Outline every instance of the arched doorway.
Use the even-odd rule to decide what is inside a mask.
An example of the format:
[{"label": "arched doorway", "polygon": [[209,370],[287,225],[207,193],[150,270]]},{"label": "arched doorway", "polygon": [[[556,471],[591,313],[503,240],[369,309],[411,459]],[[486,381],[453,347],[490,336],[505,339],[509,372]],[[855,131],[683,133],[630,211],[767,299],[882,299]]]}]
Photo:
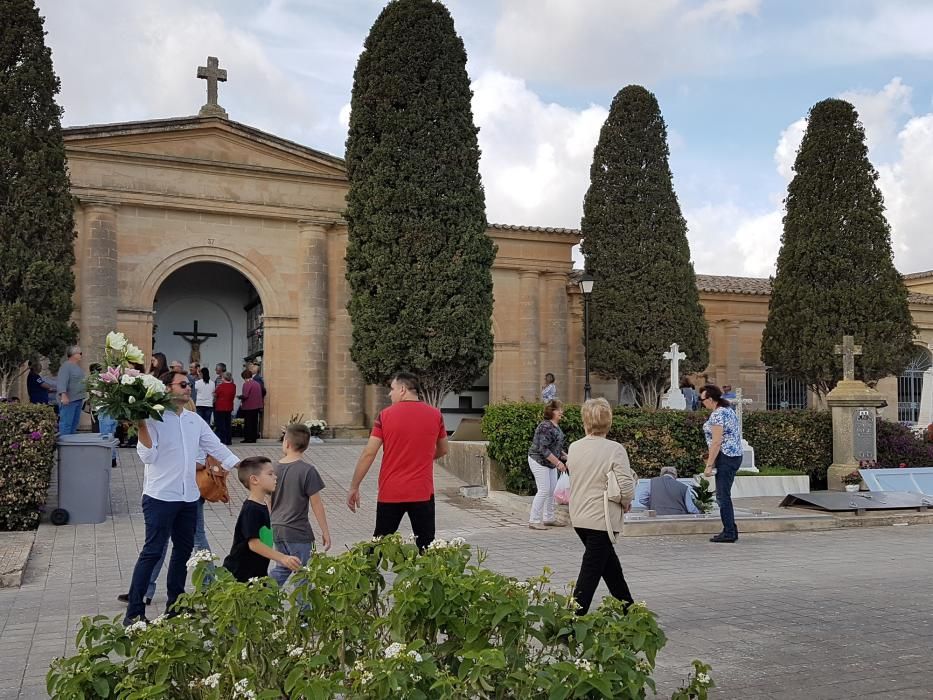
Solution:
[{"label": "arched doorway", "polygon": [[263,345],[263,305],[256,288],[241,272],[226,264],[214,262],[193,262],[173,271],[159,286],[153,304],[153,352],[163,352],[169,361],[180,360],[186,368],[193,360],[207,368],[213,378],[216,364],[223,363],[232,374],[239,390],[242,384],[240,375],[247,362],[262,363]]},{"label": "arched doorway", "polygon": [[933,357],[930,350],[923,347],[917,347],[911,361],[898,378],[898,422],[915,424],[919,416],[922,392],[924,372],[933,366]]}]

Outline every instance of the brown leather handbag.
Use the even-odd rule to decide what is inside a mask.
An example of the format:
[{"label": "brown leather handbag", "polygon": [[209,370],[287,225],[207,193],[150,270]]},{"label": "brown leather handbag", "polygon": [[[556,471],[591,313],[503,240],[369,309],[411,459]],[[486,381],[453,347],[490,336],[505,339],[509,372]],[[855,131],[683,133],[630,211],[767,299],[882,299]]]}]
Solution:
[{"label": "brown leather handbag", "polygon": [[196,473],[197,484],[201,495],[205,501],[229,503],[229,496],[227,482],[228,472],[218,460],[208,454],[204,467],[199,464]]}]

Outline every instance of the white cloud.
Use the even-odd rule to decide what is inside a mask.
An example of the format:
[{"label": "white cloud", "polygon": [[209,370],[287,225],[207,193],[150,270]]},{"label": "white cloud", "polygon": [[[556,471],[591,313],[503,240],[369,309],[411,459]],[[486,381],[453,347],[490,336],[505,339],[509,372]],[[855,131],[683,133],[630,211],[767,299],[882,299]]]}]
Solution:
[{"label": "white cloud", "polygon": [[520,80],[496,71],[488,71],[473,82],[474,97],[472,103],[475,120],[480,129],[479,138],[482,155],[480,166],[486,193],[488,220],[495,222],[550,226],[576,227],[580,225],[583,198],[589,183],[589,169],[600,130],[608,112],[604,107],[593,105],[580,111],[544,101]]},{"label": "white cloud", "polygon": [[777,166],[778,173],[788,182],[793,178],[793,168],[797,153],[807,125],[807,119],[801,118],[790,125],[783,131],[779,139],[774,155],[774,160]]},{"label": "white cloud", "polygon": [[651,82],[660,77],[715,73],[734,54],[732,45],[723,39],[737,29],[742,19],[757,12],[761,0],[590,0],[586,2],[567,2],[559,0],[512,0],[505,4],[495,29],[496,56],[502,69],[529,79],[619,87],[627,82]]},{"label": "white cloud", "polygon": [[895,77],[877,93],[867,90],[852,90],[841,93],[840,97],[854,105],[865,128],[869,145],[875,155],[896,140],[899,125],[912,113],[911,99],[913,91],[911,87],[903,84],[901,78]]}]

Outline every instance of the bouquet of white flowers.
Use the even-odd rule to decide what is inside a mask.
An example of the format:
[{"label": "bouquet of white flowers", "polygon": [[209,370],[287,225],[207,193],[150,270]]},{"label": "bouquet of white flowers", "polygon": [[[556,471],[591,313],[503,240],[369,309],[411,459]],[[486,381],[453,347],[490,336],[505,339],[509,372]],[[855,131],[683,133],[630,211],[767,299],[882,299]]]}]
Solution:
[{"label": "bouquet of white flowers", "polygon": [[165,406],[170,400],[166,387],[158,378],[135,369],[131,365],[144,363],[145,359],[141,349],[128,342],[123,333],[111,332],[106,336],[105,357],[106,369],[91,374],[87,380],[90,405],[94,410],[105,413],[115,420],[137,421],[149,418],[161,421]]}]

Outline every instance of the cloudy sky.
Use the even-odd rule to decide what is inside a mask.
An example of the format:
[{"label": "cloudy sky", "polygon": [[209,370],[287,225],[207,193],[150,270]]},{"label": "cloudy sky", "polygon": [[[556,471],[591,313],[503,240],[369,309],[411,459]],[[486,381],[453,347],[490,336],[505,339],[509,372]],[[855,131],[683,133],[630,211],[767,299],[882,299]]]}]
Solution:
[{"label": "cloudy sky", "polygon": [[[468,52],[490,222],[578,228],[593,148],[613,95],[628,83],[643,84],[657,95],[668,126],[675,186],[686,217],[695,267],[701,273],[765,276],[772,273],[780,241],[782,202],[809,107],[825,97],[841,96],[854,102],[864,124],[892,226],[896,264],[903,273],[933,269],[933,195],[933,3],[922,0],[451,0],[447,2]],[[364,39],[384,2],[367,0],[39,0],[62,89],[65,125],[90,124],[195,114],[204,101],[205,83],[193,77],[208,55],[218,55],[230,81],[220,86],[220,100],[231,118],[336,155],[343,155],[353,70]]]}]

